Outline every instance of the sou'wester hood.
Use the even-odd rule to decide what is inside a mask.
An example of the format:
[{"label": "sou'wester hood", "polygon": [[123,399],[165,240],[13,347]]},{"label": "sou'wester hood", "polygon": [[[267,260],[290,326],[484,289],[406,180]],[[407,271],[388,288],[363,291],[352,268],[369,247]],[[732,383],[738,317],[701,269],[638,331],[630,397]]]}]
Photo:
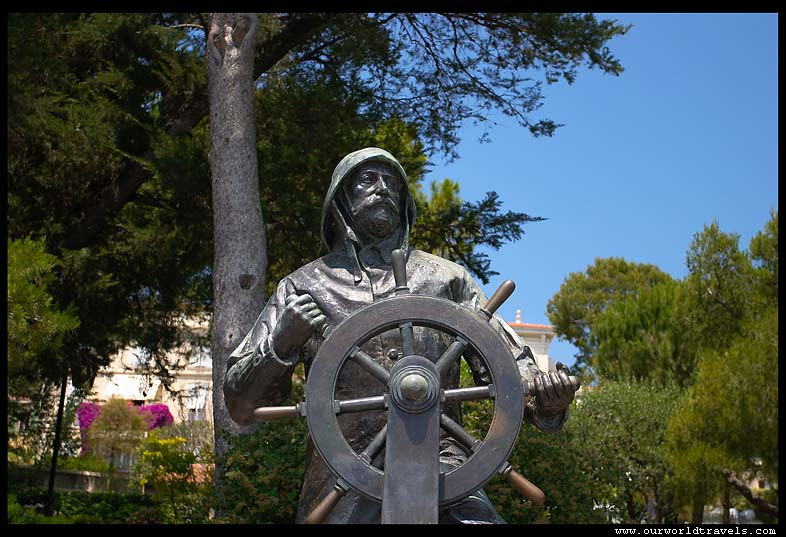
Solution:
[{"label": "sou'wester hood", "polygon": [[388,152],[383,149],[372,147],[368,147],[349,154],[340,161],[334,170],[329,188],[324,201],[321,219],[321,240],[328,250],[344,249],[355,262],[358,270],[354,271],[356,282],[361,279],[359,263],[357,257],[357,250],[360,246],[356,235],[347,222],[339,208],[336,196],[358,166],[371,161],[384,162],[398,172],[402,180],[402,194],[401,199],[405,208],[400,208],[401,228],[401,248],[407,251],[409,234],[415,219],[415,207],[414,200],[410,192],[406,173],[400,163]]}]

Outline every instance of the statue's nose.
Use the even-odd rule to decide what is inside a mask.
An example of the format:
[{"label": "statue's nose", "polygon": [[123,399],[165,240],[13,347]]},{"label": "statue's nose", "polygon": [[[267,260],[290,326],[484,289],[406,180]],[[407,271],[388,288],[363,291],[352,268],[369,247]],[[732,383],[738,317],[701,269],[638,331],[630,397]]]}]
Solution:
[{"label": "statue's nose", "polygon": [[383,176],[379,176],[379,177],[376,184],[376,188],[378,192],[389,192],[389,187],[388,182]]}]

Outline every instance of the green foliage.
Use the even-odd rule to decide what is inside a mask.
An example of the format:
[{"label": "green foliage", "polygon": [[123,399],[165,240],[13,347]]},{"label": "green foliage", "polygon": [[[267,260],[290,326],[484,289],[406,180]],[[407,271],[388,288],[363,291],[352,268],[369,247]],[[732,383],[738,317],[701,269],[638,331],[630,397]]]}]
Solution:
[{"label": "green foliage", "polygon": [[462,264],[484,283],[495,274],[486,255],[477,251],[482,245],[497,249],[505,242],[520,239],[524,223],[541,220],[522,213],[501,211],[501,202],[493,191],[478,203],[465,202],[458,196],[458,185],[447,179],[431,185],[430,196],[423,192],[423,179],[428,161],[423,143],[415,126],[398,118],[374,123],[360,108],[356,100],[346,98],[342,86],[334,84],[316,85],[309,82],[308,73],[297,73],[278,76],[256,92],[255,107],[260,185],[263,213],[267,225],[268,267],[267,289],[270,294],[280,279],[325,252],[320,237],[320,222],[324,198],[333,169],[342,157],[360,147],[371,146],[382,147],[395,155],[407,172],[410,188],[416,203],[417,215],[411,238],[413,246]]},{"label": "green foliage", "polygon": [[770,219],[765,224],[764,229],[756,234],[752,239],[749,245],[749,252],[754,265],[754,289],[757,296],[766,303],[777,306],[778,294],[778,214],[777,210],[772,210]]},{"label": "green foliage", "polygon": [[559,290],[547,303],[547,314],[558,336],[574,345],[578,350],[575,363],[587,373],[587,366],[591,366],[598,342],[592,340],[591,332],[599,316],[613,303],[619,298],[636,295],[640,292],[656,284],[670,281],[671,277],[654,265],[629,262],[621,258],[599,258],[583,272],[575,272],[570,274],[561,285]]},{"label": "green foliage", "polygon": [[[9,398],[9,436],[8,440],[9,460],[17,463],[42,466],[51,460],[51,451],[53,443],[53,417],[57,402],[55,387],[49,384],[45,384],[28,401]],[[19,426],[19,433],[15,430]]]},{"label": "green foliage", "polygon": [[[181,313],[189,314],[205,289],[199,274],[211,260],[210,227],[207,164],[190,136],[170,138],[156,118],[178,102],[180,107],[204,80],[203,56],[183,45],[186,31],[162,28],[171,22],[170,15],[117,13],[71,14],[14,14],[9,20],[9,130],[8,180],[9,237],[46,237],[47,251],[60,257],[60,267],[52,294],[60,309],[71,303],[82,324],[67,337],[63,348],[75,385],[89,384],[98,368],[121,346],[134,341],[159,358],[184,337],[176,320]],[[133,183],[134,201],[119,202]],[[140,180],[149,173],[154,177],[149,181]],[[157,373],[167,372],[160,362]],[[188,233],[200,240],[186,240]],[[159,115],[152,113],[159,102]]]},{"label": "green foliage", "polygon": [[113,398],[103,405],[100,414],[91,425],[87,433],[87,444],[92,452],[109,460],[109,468],[110,480],[114,477],[115,459],[121,454],[133,454],[144,440],[147,429],[147,423],[132,405],[121,399]]},{"label": "green foliage", "polygon": [[161,437],[158,429],[149,433],[139,451],[133,472],[136,484],[142,487],[143,492],[147,486],[154,490],[153,498],[160,504],[164,523],[194,523],[204,521],[207,517],[207,507],[206,496],[200,493],[204,486],[199,485],[194,468],[198,456],[188,447],[186,438],[178,436]]},{"label": "green foliage", "polygon": [[295,520],[304,471],[306,426],[303,422],[285,423],[268,423],[252,434],[236,438],[231,448],[218,463],[224,465],[223,485],[220,494],[222,522],[249,524],[292,524]]},{"label": "green foliage", "polygon": [[[140,523],[160,523],[162,519],[155,503],[151,497],[139,494],[129,494],[106,492],[55,491],[54,510],[57,516],[47,517],[37,512],[38,509],[20,507],[28,506],[43,505],[48,491],[41,489],[32,488],[14,491],[15,502],[19,507],[14,507],[15,516],[27,517],[18,523],[60,523],[117,524]],[[12,498],[9,494],[9,522],[11,522]],[[20,508],[26,510],[20,513]]]},{"label": "green foliage", "polygon": [[[501,514],[509,523],[530,523],[547,521],[553,523],[602,523],[618,520],[641,522],[645,516],[645,502],[647,498],[654,499],[660,521],[674,521],[676,515],[671,509],[673,494],[668,465],[662,448],[668,419],[681,393],[675,384],[660,386],[644,383],[604,381],[571,407],[571,415],[563,430],[554,434],[547,434],[528,424],[524,425],[509,460],[518,471],[544,491],[548,503],[541,509],[527,502],[506,482],[497,476],[484,488]],[[476,407],[464,413],[466,427],[477,437],[483,437],[488,427],[491,409]]]},{"label": "green foliage", "polygon": [[414,192],[418,212],[416,225],[412,235],[412,243],[415,247],[461,264],[484,283],[488,283],[491,276],[498,274],[489,267],[491,263],[488,255],[477,251],[478,246],[487,246],[496,250],[506,242],[518,240],[524,233],[523,228],[524,223],[543,221],[543,217],[533,217],[527,214],[510,211],[501,214],[501,202],[496,192],[488,192],[483,200],[476,202],[463,202],[459,195],[459,184],[449,179],[445,179],[440,182],[431,182],[430,198],[419,189]]},{"label": "green foliage", "polygon": [[[716,221],[695,234],[685,260],[690,274],[676,282],[653,266],[631,264],[621,259],[599,260],[584,273],[572,273],[549,303],[549,316],[559,334],[579,347],[579,360],[600,378],[597,393],[592,390],[566,427],[584,430],[590,446],[604,457],[603,469],[616,472],[618,485],[605,487],[605,501],[622,508],[627,520],[637,520],[654,493],[658,508],[677,511],[660,515],[698,520],[704,505],[722,493],[727,485],[721,472],[727,468],[742,476],[777,474],[777,210],[751,242],[749,253],[739,249],[739,235],[722,232]],[[630,434],[630,446],[605,432],[604,419]],[[618,394],[620,401],[597,399],[604,394],[619,392],[627,382],[630,395]],[[637,451],[638,446],[664,446],[651,454]],[[609,411],[590,420],[595,403]],[[683,389],[677,404],[673,403],[673,382]],[[645,390],[663,390],[664,402]],[[613,484],[613,474],[600,481]]]},{"label": "green foliage", "polygon": [[87,516],[70,517],[63,515],[47,516],[39,512],[35,507],[27,506],[23,506],[18,502],[15,494],[9,494],[7,497],[7,524],[79,524],[97,522],[94,518]]},{"label": "green foliage", "polygon": [[[200,14],[115,13],[13,13],[8,22],[8,226],[10,238],[45,238],[47,252],[61,260],[51,291],[53,310],[64,312],[71,303],[81,324],[63,335],[61,348],[74,384],[88,389],[97,370],[120,348],[130,343],[144,348],[151,359],[143,365],[167,384],[170,371],[164,353],[189,337],[179,318],[209,311],[211,304],[212,228],[203,37],[183,26],[204,21]],[[520,76],[523,71],[542,72],[547,84],[562,79],[571,83],[581,62],[615,75],[623,70],[605,44],[628,29],[614,21],[598,21],[592,14],[400,14],[264,14],[257,52],[257,127],[262,201],[270,240],[270,281],[279,278],[318,255],[319,210],[332,168],[343,155],[363,145],[383,145],[401,159],[416,186],[425,171],[426,157],[438,149],[449,155],[458,142],[457,130],[466,118],[486,122],[492,110],[503,110],[536,135],[552,135],[556,122],[529,117],[542,104],[541,83]],[[492,273],[487,258],[473,249],[519,238],[526,215],[500,212],[499,200],[491,193],[478,203],[465,203],[443,182],[444,199],[420,200],[420,210],[426,225],[451,226],[452,251],[446,253],[485,281]],[[450,219],[439,217],[440,207],[450,208]],[[438,247],[424,239],[424,249]],[[285,518],[283,503],[276,516]],[[281,432],[282,441],[295,431]]]},{"label": "green foliage", "polygon": [[636,523],[644,510],[643,498],[654,499],[656,508],[660,510],[657,521],[668,521],[672,492],[669,488],[669,468],[662,448],[666,432],[667,424],[682,391],[674,384],[657,385],[644,382],[630,382],[604,381],[589,391],[570,419],[568,427],[575,431],[586,449],[601,462],[595,466],[593,474],[600,496],[596,498],[618,508],[623,519]]},{"label": "green foliage", "polygon": [[76,457],[68,457],[58,460],[58,470],[74,470],[96,472],[101,473],[105,473],[109,471],[109,463],[104,459],[91,454],[86,454]]},{"label": "green foliage", "polygon": [[[58,386],[50,384],[42,384],[36,393],[32,393],[28,399],[9,399],[8,416],[9,423],[8,454],[9,462],[50,468],[55,432],[55,417],[57,409],[59,393]],[[79,431],[67,425],[74,422],[77,407],[85,395],[76,389],[67,399],[64,411],[60,454],[67,457],[76,455],[79,450],[80,442]]]},{"label": "green foliage", "polygon": [[668,458],[674,470],[673,480],[683,499],[683,504],[696,511],[726,486],[722,471],[728,469],[741,476],[763,474],[770,478],[777,476],[778,342],[777,267],[777,212],[773,211],[770,220],[751,242],[749,252],[739,251],[737,234],[722,233],[716,221],[695,236],[687,256],[690,273],[685,280],[685,298],[678,313],[690,334],[703,347],[698,361],[696,381],[687,392],[669,422],[667,436]]},{"label": "green foliage", "polygon": [[51,292],[56,282],[55,270],[59,264],[56,257],[45,252],[45,240],[33,240],[29,238],[15,239],[8,238],[8,330],[7,347],[9,394],[14,398],[30,397],[41,389],[44,384],[61,381],[63,373],[62,361],[58,356],[66,334],[78,328],[80,323],[72,307],[61,311],[54,301]]},{"label": "green foliage", "polygon": [[778,347],[777,309],[773,308],[766,312],[724,351],[708,351],[700,358],[697,381],[685,395],[677,410],[670,420],[667,438],[670,462],[674,467],[674,480],[688,496],[697,501],[706,501],[719,491],[724,482],[722,471],[726,468],[744,474],[762,475],[777,482],[778,468]]},{"label": "green foliage", "polygon": [[[59,311],[72,303],[81,322],[64,346],[75,383],[88,386],[97,371],[117,349],[130,343],[146,349],[151,359],[142,366],[167,383],[170,379],[164,353],[189,338],[178,318],[205,312],[211,305],[212,230],[204,37],[194,26],[204,24],[204,13],[16,13],[8,18],[8,225],[10,237],[46,237],[46,251],[61,258],[62,266],[52,293]],[[627,27],[586,14],[401,14],[261,14],[254,77],[258,80],[256,110],[262,200],[270,239],[270,280],[275,280],[318,255],[319,207],[333,165],[346,153],[374,141],[394,151],[414,177],[422,175],[426,157],[439,148],[449,154],[458,142],[456,131],[465,119],[485,121],[493,108],[505,111],[536,134],[552,134],[555,122],[528,117],[541,103],[540,83],[518,75],[524,70],[541,71],[547,83],[562,79],[572,83],[581,62],[615,75],[623,70],[606,46],[613,37],[626,33]],[[472,227],[455,258],[490,275],[486,257],[473,258],[465,246],[476,239],[491,246],[498,240],[515,240],[520,235],[521,215],[499,213],[494,196],[465,207]],[[400,154],[395,140],[411,130],[421,149],[413,161]]]},{"label": "green foliage", "polygon": [[[779,499],[778,488],[771,488],[767,489],[752,489],[753,493],[760,497],[765,501],[776,506],[779,504]],[[757,518],[766,524],[778,524],[778,518],[759,509],[758,507],[754,506]],[[742,504],[744,509],[750,508],[750,504],[745,500],[746,504]]]},{"label": "green foliage", "polygon": [[[428,145],[453,156],[457,129],[466,119],[489,125],[489,111],[497,110],[513,118],[535,136],[552,134],[559,125],[550,119],[535,119],[530,116],[540,107],[542,81],[522,77],[521,73],[542,75],[547,84],[563,79],[571,84],[582,61],[611,74],[619,74],[623,69],[604,44],[615,36],[624,34],[628,28],[611,21],[599,21],[591,14],[474,13],[470,14],[402,13],[364,15],[340,20],[335,26],[349,36],[334,48],[329,46],[320,51],[315,59],[329,73],[340,68],[347,70],[341,78],[350,97],[360,96],[369,99],[368,106],[379,114],[404,118],[414,123]],[[365,55],[355,69],[345,67],[348,53]],[[363,46],[362,52],[347,49],[347,45]],[[354,43],[361,35],[370,41]],[[364,30],[352,32],[351,27]],[[327,34],[335,35],[332,27]],[[370,72],[372,77],[360,76]]]},{"label": "green foliage", "polygon": [[585,447],[583,436],[572,427],[568,427],[556,434],[547,434],[528,424],[524,424],[518,440],[509,459],[514,468],[542,490],[546,496],[545,508],[539,508],[528,502],[504,480],[497,476],[484,488],[507,523],[527,523],[548,522],[556,524],[579,524],[608,522],[607,515],[602,509],[595,508],[599,497],[595,469],[603,463],[597,455]]},{"label": "green foliage", "polygon": [[[215,491],[216,510],[219,514],[216,523],[245,524],[291,524],[295,522],[304,472],[307,426],[305,422],[298,420],[266,423],[250,434],[233,437],[229,449],[222,455],[217,455],[216,465],[225,468],[221,487]],[[284,405],[290,405],[304,400],[305,380],[303,364],[298,364],[293,375],[292,393]]]},{"label": "green foliage", "polygon": [[681,281],[668,280],[643,289],[637,293],[621,297],[607,306],[596,318],[590,334],[590,339],[595,350],[590,362],[600,378],[617,380],[648,381],[662,385],[672,382],[684,387],[692,384],[696,358],[696,352],[690,336],[683,328],[675,314],[675,302],[679,300],[682,289]]},{"label": "green foliage", "polygon": [[685,279],[685,292],[679,313],[695,341],[702,348],[721,349],[728,346],[737,335],[749,311],[751,301],[752,265],[747,253],[738,249],[739,235],[721,232],[717,220],[699,232],[695,234],[686,257],[686,264],[690,274]]},{"label": "green foliage", "polygon": [[176,437],[180,437],[185,440],[184,449],[196,456],[195,462],[200,464],[209,465],[213,465],[214,449],[214,432],[212,422],[205,420],[199,421],[186,421],[172,424],[155,430],[156,439],[166,439]]},{"label": "green foliage", "polygon": [[151,498],[143,495],[108,492],[70,492],[58,494],[60,499],[58,510],[62,515],[73,517],[90,516],[102,523],[127,523],[135,519],[141,511],[146,512],[152,511],[154,504]]},{"label": "green foliage", "polygon": [[686,442],[678,448],[674,446],[672,438],[676,431],[682,429],[679,424],[680,418],[676,417],[669,421],[668,437],[670,442],[666,458],[672,470],[670,477],[670,482],[676,493],[677,507],[685,515],[703,507],[717,497],[722,491],[724,484],[721,474],[722,469],[731,465],[731,461],[721,448],[702,442]]}]

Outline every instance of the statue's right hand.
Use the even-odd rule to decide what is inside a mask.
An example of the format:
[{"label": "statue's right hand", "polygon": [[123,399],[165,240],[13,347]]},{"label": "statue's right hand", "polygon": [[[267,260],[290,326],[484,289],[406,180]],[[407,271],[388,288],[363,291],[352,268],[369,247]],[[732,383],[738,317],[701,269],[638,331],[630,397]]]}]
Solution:
[{"label": "statue's right hand", "polygon": [[327,319],[309,294],[305,293],[301,295],[291,294],[286,297],[286,304],[271,336],[273,349],[278,356],[282,358],[291,354],[306,342],[316,330],[323,330]]}]

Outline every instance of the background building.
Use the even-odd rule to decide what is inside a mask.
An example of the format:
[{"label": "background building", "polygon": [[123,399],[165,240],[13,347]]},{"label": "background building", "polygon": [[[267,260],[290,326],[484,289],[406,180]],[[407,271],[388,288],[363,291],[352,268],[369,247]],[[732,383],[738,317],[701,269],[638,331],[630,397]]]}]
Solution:
[{"label": "background building", "polygon": [[509,323],[510,327],[523,339],[524,344],[530,347],[536,360],[537,365],[541,371],[549,371],[555,369],[555,363],[548,353],[549,346],[555,336],[552,325],[525,323],[521,321],[521,310],[516,310],[516,317],[515,321]]},{"label": "background building", "polygon": [[[93,402],[101,404],[112,398],[120,398],[138,405],[167,404],[175,422],[212,420],[212,361],[209,347],[188,344],[169,352],[168,359],[171,364],[179,364],[183,368],[177,370],[169,390],[164,387],[159,379],[154,377],[147,377],[136,372],[139,363],[145,359],[145,355],[141,349],[130,347],[121,350],[113,359],[109,366],[99,371],[88,399]],[[189,321],[189,327],[197,337],[207,335],[208,322]]]}]

